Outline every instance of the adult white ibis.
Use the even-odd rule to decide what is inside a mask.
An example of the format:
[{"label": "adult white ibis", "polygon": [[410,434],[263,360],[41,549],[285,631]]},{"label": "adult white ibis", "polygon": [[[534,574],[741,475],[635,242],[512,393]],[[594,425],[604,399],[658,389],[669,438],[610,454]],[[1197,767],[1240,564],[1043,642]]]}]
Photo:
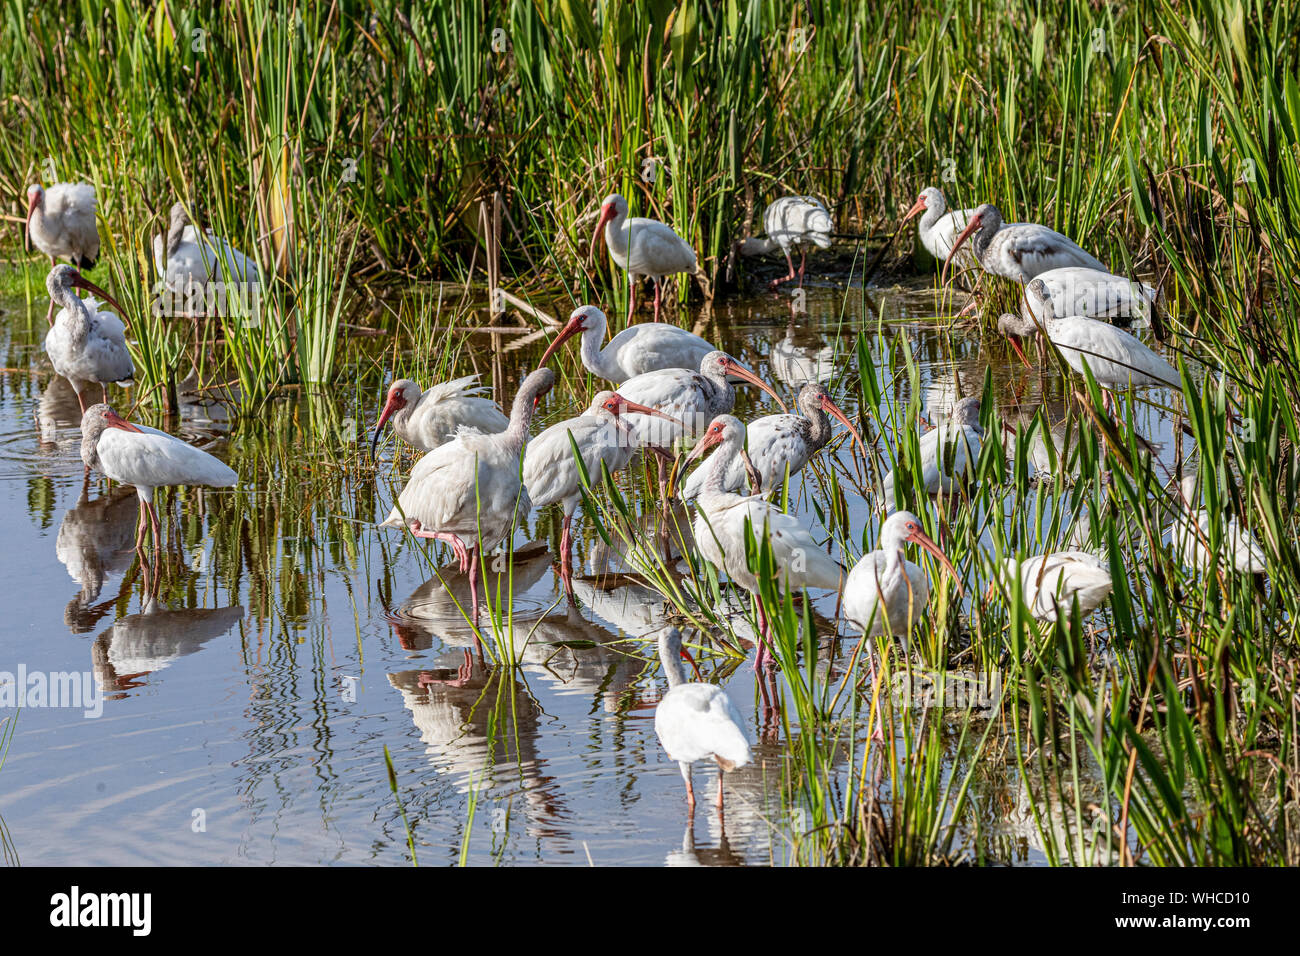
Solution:
[{"label": "adult white ibis", "polygon": [[693,812],[695,804],[691,765],[700,760],[713,760],[719,767],[716,807],[721,811],[723,807],[723,773],[746,766],[752,759],[750,741],[741,716],[724,690],[716,685],[699,682],[688,682],[681,664],[682,648],[681,635],[676,627],[670,625],[658,630],[657,643],[660,660],[668,683],[668,690],[657,705],[655,713],[655,731],[669,758],[677,762],[686,785],[688,806]]},{"label": "adult white ibis", "polygon": [[561,558],[561,577],[567,594],[572,598],[571,531],[572,516],[582,498],[582,480],[573,452],[574,444],[579,449],[589,481],[594,485],[600,483],[603,463],[611,475],[625,468],[638,447],[621,417],[626,414],[655,416],[675,421],[658,410],[632,402],[616,392],[604,391],[597,394],[586,414],[552,424],[529,442],[523,464],[523,481],[533,506],[540,508],[561,501],[563,509],[563,527],[560,544]]},{"label": "adult white ibis", "polygon": [[[1151,305],[1156,300],[1157,290],[1153,287],[1135,282],[1124,277],[1085,267],[1065,267],[1046,271],[1035,278],[1043,284],[1055,316],[1081,316],[1098,319],[1119,319],[1122,326],[1136,321],[1144,324],[1149,321]],[[1021,313],[1023,317],[1041,320],[1047,317],[1034,310],[1036,299],[1026,293],[1022,300]]]},{"label": "adult white ibis", "polygon": [[539,366],[544,366],[568,339],[581,334],[581,363],[592,374],[619,385],[638,375],[665,369],[698,369],[705,356],[716,350],[715,346],[685,329],[662,323],[644,323],[632,325],[615,335],[608,344],[601,348],[607,326],[607,316],[598,307],[585,305],[574,310],[564,326],[542,356]]},{"label": "adult white ibis", "polygon": [[[829,212],[821,201],[811,196],[784,196],[768,205],[763,214],[765,237],[745,239],[737,245],[738,254],[745,256],[759,256],[781,251],[786,258],[789,271],[787,275],[771,281],[768,287],[775,289],[781,284],[797,278],[802,282],[805,272],[807,251],[810,246],[825,250],[831,247],[834,226]],[[801,252],[801,263],[796,273],[791,253],[796,248]]]},{"label": "adult white ibis", "polygon": [[983,204],[971,215],[944,263],[943,275],[945,280],[949,265],[959,249],[973,235],[974,256],[984,270],[1023,284],[1049,270],[1071,266],[1085,267],[1105,272],[1107,267],[1063,234],[1036,223],[1004,223],[1001,212],[993,204]]},{"label": "adult white ibis", "polygon": [[694,275],[699,271],[696,255],[691,246],[668,225],[653,219],[638,217],[628,218],[628,203],[620,194],[610,194],[602,201],[601,212],[592,241],[590,255],[594,261],[596,245],[602,232],[611,257],[617,265],[628,273],[631,286],[629,315],[634,314],[636,285],[642,279],[648,277],[654,282],[654,321],[658,322],[662,297],[662,279],[684,272]]},{"label": "adult white ibis", "polygon": [[[1197,476],[1189,473],[1180,480],[1180,496],[1185,510],[1169,526],[1167,530],[1175,554],[1184,565],[1198,571],[1208,570],[1215,557],[1210,550],[1212,519],[1207,509],[1197,509]],[[1264,574],[1267,568],[1266,557],[1254,535],[1236,519],[1229,519],[1223,526],[1220,540],[1219,563],[1240,574]]]},{"label": "adult white ibis", "polygon": [[907,543],[913,543],[930,552],[956,582],[959,593],[962,589],[959,576],[950,561],[934,541],[924,532],[919,518],[911,512],[899,511],[887,518],[881,527],[877,549],[862,556],[849,573],[843,592],[843,615],[868,637],[888,634],[902,638],[906,647],[911,628],[920,621],[928,603],[931,590],[930,578],[921,567],[907,559],[905,551]]},{"label": "adult white ibis", "polygon": [[769,540],[776,566],[780,569],[784,586],[797,589],[818,588],[838,590],[845,574],[842,566],[824,551],[798,519],[783,512],[760,495],[743,496],[725,491],[724,482],[733,458],[748,457],[744,451],[746,432],[744,424],[730,414],[715,417],[704,434],[684,463],[688,464],[716,446],[719,450],[707,466],[704,482],[696,501],[694,536],[701,556],[726,573],[732,581],[755,596],[758,611],[760,635],[759,648],[754,665],[756,670],[764,668],[770,659],[769,629],[756,574],[748,566],[745,529],[747,521],[757,541]]},{"label": "adult white ibis", "polygon": [[73,266],[62,264],[53,268],[47,278],[47,290],[52,302],[61,307],[45,339],[45,349],[56,372],[70,381],[84,413],[86,408],[83,393],[89,383],[98,383],[106,400],[106,382],[129,382],[134,376],[133,364],[125,338],[126,328],[118,314],[101,309],[93,297],[83,300],[73,290],[82,289],[109,302],[123,315],[125,311],[106,292],[87,280]]},{"label": "adult white ibis", "polygon": [[159,521],[153,498],[155,488],[176,485],[220,487],[233,487],[238,475],[228,466],[210,454],[162,431],[128,422],[105,404],[97,404],[86,410],[82,423],[81,457],[86,467],[98,471],[114,481],[135,486],[139,499],[140,517],[136,540],[137,551],[143,543],[146,513],[151,527],[155,549],[161,544]]},{"label": "adult white ibis", "polygon": [[538,369],[525,378],[516,396],[506,431],[496,435],[461,430],[454,439],[428,453],[417,462],[392,511],[381,527],[409,528],[415,536],[447,542],[456,556],[461,569],[470,575],[473,623],[477,621],[478,609],[477,581],[480,553],[505,539],[516,521],[527,516],[531,506],[528,494],[520,479],[520,460],[534,413],[542,397],[552,388],[556,377],[550,369]]},{"label": "adult white ibis", "polygon": [[[938,262],[946,261],[957,242],[957,238],[966,227],[970,216],[976,211],[971,208],[949,211],[944,193],[938,187],[927,187],[919,193],[915,202],[906,213],[903,220],[904,224],[919,213],[925,212],[918,224],[918,235],[922,244]],[[963,256],[958,258],[958,265],[975,264],[974,256]]]},{"label": "adult white ibis", "polygon": [[1077,599],[1080,620],[1098,608],[1110,595],[1113,585],[1109,564],[1095,555],[1084,551],[1066,550],[1028,557],[1022,560],[1008,558],[1003,561],[1002,574],[1010,587],[1008,576],[1019,575],[1024,603],[1034,618],[1052,624],[1060,617],[1068,617]]},{"label": "adult white ibis", "polygon": [[[200,232],[190,221],[183,204],[178,202],[171,207],[168,231],[165,238],[160,234],[154,236],[153,247],[155,268],[168,290],[177,296],[185,296],[187,312],[204,311],[210,301],[219,309],[225,308],[234,292],[237,303],[245,303],[260,290],[260,271],[256,262],[210,231]],[[193,297],[203,296],[204,309],[193,308]],[[211,283],[221,284],[210,288]]]},{"label": "adult white ibis", "polygon": [[[800,391],[795,404],[799,414],[776,414],[759,418],[746,425],[748,453],[761,482],[761,488],[752,489],[754,493],[766,494],[781,486],[788,474],[792,476],[799,472],[831,438],[832,430],[828,415],[833,416],[845,426],[866,455],[867,451],[861,436],[846,415],[834,402],[825,386],[818,383],[808,383]],[[747,478],[744,462],[738,456],[732,460],[723,480],[723,491],[735,492],[744,488]],[[704,484],[706,469],[698,467],[683,486],[683,500],[692,500],[698,496]]]},{"label": "adult white ibis", "polygon": [[[979,423],[980,411],[980,399],[974,396],[958,400],[949,416],[937,426],[920,437],[919,446],[922,470],[921,483],[928,495],[949,494],[962,482],[971,478],[982,448],[984,430]],[[883,491],[887,506],[892,503],[896,472],[892,470],[883,478]]]},{"label": "adult white ibis", "polygon": [[[58,258],[66,258],[78,269],[89,270],[94,266],[99,254],[100,243],[96,219],[96,195],[93,185],[86,183],[57,183],[47,190],[38,184],[29,185],[27,192],[28,206],[25,227],[25,245],[28,251],[33,247],[48,256],[52,268]],[[46,321],[53,317],[51,308]]]},{"label": "adult white ibis", "polygon": [[405,379],[395,380],[389,387],[385,404],[375,428],[371,448],[372,458],[384,425],[390,422],[395,433],[408,444],[423,451],[431,451],[454,438],[461,426],[486,434],[501,433],[508,427],[509,421],[494,401],[484,395],[484,387],[477,385],[478,375],[471,375],[436,385],[423,392],[414,381]]},{"label": "adult white ibis", "polygon": [[1038,279],[1026,285],[1025,294],[1032,315],[1045,316],[1040,323],[1024,316],[1002,315],[998,322],[998,331],[1009,337],[1010,343],[1024,362],[1029,364],[1017,340],[1043,330],[1070,367],[1082,375],[1085,361],[1100,386],[1107,390],[1107,401],[1112,390],[1136,387],[1161,386],[1178,389],[1182,385],[1176,369],[1133,335],[1106,322],[1081,316],[1058,318],[1044,284]]}]

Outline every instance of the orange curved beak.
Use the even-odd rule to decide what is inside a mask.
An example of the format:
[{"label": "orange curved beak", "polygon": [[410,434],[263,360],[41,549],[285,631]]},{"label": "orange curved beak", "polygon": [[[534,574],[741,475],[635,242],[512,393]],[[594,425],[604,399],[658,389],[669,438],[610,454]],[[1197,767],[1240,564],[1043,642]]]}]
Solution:
[{"label": "orange curved beak", "polygon": [[130,432],[142,433],[142,429],[127,421],[119,415],[113,409],[109,408],[105,414],[105,422],[107,427],[111,427]]},{"label": "orange curved beak", "polygon": [[598,221],[594,231],[589,253],[589,258],[594,266],[595,260],[597,245],[606,224],[615,218],[616,213],[613,203],[602,207],[601,215]]},{"label": "orange curved beak", "polygon": [[403,407],[405,403],[399,394],[390,394],[378,419],[372,439],[371,450],[371,457],[374,458],[379,438],[386,423],[393,413]]},{"label": "orange curved beak", "polygon": [[865,443],[856,427],[851,422],[845,413],[827,396],[823,396],[821,404],[824,411],[837,419],[845,426],[856,441],[865,459],[869,457]]},{"label": "orange curved beak", "polygon": [[927,208],[925,198],[920,196],[916,201],[909,209],[903,218],[902,224],[906,224],[913,217]]},{"label": "orange curved beak", "polygon": [[537,367],[544,367],[550,358],[562,345],[566,341],[584,330],[581,317],[576,317],[569,320],[552,341],[544,353]]},{"label": "orange curved beak", "polygon": [[958,250],[979,227],[981,223],[981,216],[977,214],[971,217],[966,227],[957,239],[945,260],[941,276],[941,285],[946,284],[949,267],[952,260]]},{"label": "orange curved beak", "polygon": [[788,407],[775,390],[761,379],[751,370],[728,356],[724,364],[724,370],[727,374],[735,376],[754,385],[771,396],[785,412],[789,412]]},{"label": "orange curved beak", "polygon": [[951,562],[934,541],[923,532],[918,530],[908,536],[908,540],[930,552],[941,565],[953,578],[959,595],[964,593],[963,587],[960,578]]},{"label": "orange curved beak", "polygon": [[84,278],[81,274],[77,273],[70,283],[74,287],[87,291],[96,297],[109,303],[116,311],[124,326],[129,328],[126,310],[110,295],[96,284]]},{"label": "orange curved beak", "polygon": [[684,423],[675,417],[652,407],[633,402],[616,393],[614,396],[617,402],[615,414],[619,415],[627,413],[633,413],[653,416],[665,419],[684,427]]},{"label": "orange curved beak", "polygon": [[25,221],[24,238],[24,249],[27,253],[32,251],[32,245],[30,231],[30,222],[38,206],[39,202],[36,196],[28,199],[28,207]]}]

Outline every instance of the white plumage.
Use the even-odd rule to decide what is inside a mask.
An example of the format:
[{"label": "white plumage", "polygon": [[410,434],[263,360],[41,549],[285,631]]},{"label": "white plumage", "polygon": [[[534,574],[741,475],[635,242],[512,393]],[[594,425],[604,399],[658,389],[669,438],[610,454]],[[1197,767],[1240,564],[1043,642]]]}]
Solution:
[{"label": "white plumage", "polygon": [[[1049,270],[1035,277],[1041,281],[1055,316],[1080,316],[1097,319],[1120,319],[1122,324],[1148,324],[1152,302],[1156,301],[1157,290],[1151,286],[1135,282],[1124,277],[1086,267],[1066,267]],[[1035,303],[1027,293],[1022,300],[1021,317],[1043,320],[1046,316],[1035,310]]]},{"label": "white plumage", "polygon": [[[925,212],[918,224],[918,235],[922,244],[936,260],[944,263],[952,252],[958,237],[966,227],[969,217],[974,213],[975,209],[948,210],[946,198],[941,190],[935,187],[928,187],[922,190],[913,206],[909,209],[903,220],[904,224],[918,213]],[[957,257],[957,264],[962,267],[975,264],[974,255],[963,253]]]},{"label": "white plumage", "polygon": [[460,427],[487,434],[501,433],[507,428],[509,421],[494,401],[483,394],[487,389],[478,385],[478,375],[471,375],[435,385],[423,392],[414,381],[402,379],[393,382],[389,388],[385,405],[376,426],[372,443],[372,453],[385,424],[391,420],[392,429],[403,441],[421,450],[430,451],[453,439]]},{"label": "white plumage", "polygon": [[604,312],[595,306],[579,306],[572,312],[567,323],[545,351],[539,365],[544,365],[566,340],[581,333],[581,359],[585,368],[595,375],[619,385],[636,376],[664,369],[698,370],[704,358],[717,349],[712,344],[687,330],[663,323],[642,323],[628,326],[601,349],[607,327],[607,318]]},{"label": "white plumage", "polygon": [[58,258],[66,258],[79,269],[92,269],[98,257],[100,245],[96,219],[96,195],[93,185],[86,183],[57,183],[44,190],[38,183],[30,185],[27,191],[28,209],[26,223],[26,235],[29,247],[33,245],[50,258],[52,267]]},{"label": "white plumage", "polygon": [[[927,494],[950,494],[960,482],[971,479],[982,448],[983,430],[979,423],[980,402],[978,398],[970,397],[957,402],[951,415],[936,427],[922,435],[919,441],[923,486]],[[894,496],[895,473],[893,469],[883,479],[883,494],[887,505],[892,507]]]},{"label": "white plumage", "polygon": [[687,788],[688,805],[693,809],[695,802],[690,765],[701,760],[713,760],[720,768],[717,803],[720,810],[723,805],[722,772],[746,766],[752,759],[750,741],[741,716],[723,689],[708,683],[687,682],[681,664],[681,637],[676,627],[668,626],[658,631],[657,646],[669,688],[657,706],[655,714],[655,731],[667,755],[678,764]]},{"label": "white plumage", "polygon": [[153,241],[154,265],[167,290],[185,301],[185,311],[190,314],[205,313],[210,300],[218,309],[236,310],[242,303],[249,302],[260,292],[260,272],[256,263],[223,238],[213,235],[211,231],[201,232],[190,222],[183,204],[178,202],[171,207],[168,235],[155,234]]},{"label": "white plumage", "polygon": [[843,590],[843,616],[868,637],[889,634],[902,639],[906,645],[911,628],[920,621],[926,609],[931,591],[929,577],[921,567],[906,558],[905,548],[908,541],[929,550],[960,586],[958,575],[946,556],[924,532],[918,517],[910,512],[900,511],[890,516],[881,526],[877,550],[865,554],[850,571]]},{"label": "white plumage", "polygon": [[[784,196],[765,207],[763,218],[765,237],[746,239],[736,247],[741,255],[750,256],[766,255],[779,250],[787,260],[788,274],[771,282],[769,287],[774,288],[797,277],[802,281],[805,272],[807,251],[811,246],[825,250],[831,247],[834,226],[829,212],[821,201],[811,196]],[[801,264],[796,272],[791,254],[796,248],[801,252]]]},{"label": "white plumage", "polygon": [[[1183,477],[1179,486],[1185,511],[1171,523],[1167,530],[1174,553],[1184,565],[1202,572],[1208,569],[1213,558],[1210,548],[1212,526],[1210,513],[1205,509],[1197,509],[1197,476],[1193,474]],[[1266,572],[1267,566],[1266,558],[1258,542],[1250,531],[1234,518],[1227,521],[1221,531],[1219,565],[1240,574],[1261,574]]]},{"label": "white plumage", "polygon": [[1068,616],[1077,598],[1081,619],[1096,610],[1110,595],[1113,584],[1108,564],[1096,555],[1083,551],[1067,550],[1033,556],[1020,560],[1010,558],[1003,560],[1002,571],[1004,578],[1018,573],[1025,604],[1034,618],[1049,623],[1057,621],[1059,616]]},{"label": "white plumage", "polygon": [[602,231],[611,257],[617,265],[628,273],[632,289],[630,314],[635,311],[635,287],[641,279],[648,277],[654,281],[654,320],[658,321],[662,296],[662,279],[683,272],[693,274],[699,272],[696,256],[690,245],[669,226],[657,220],[638,217],[628,218],[628,202],[619,194],[610,194],[602,201],[601,212],[592,243],[591,258]]},{"label": "white plumage", "polygon": [[[89,383],[99,384],[103,390],[108,382],[128,382],[134,378],[133,362],[125,339],[125,326],[117,314],[101,308],[93,295],[112,300],[101,289],[83,278],[71,265],[57,265],[47,277],[47,289],[52,301],[61,307],[45,339],[45,349],[56,372],[70,381],[84,412],[85,402],[82,394]],[[82,301],[76,294],[74,288],[86,288],[94,294]]]},{"label": "white plumage", "polygon": [[945,263],[944,275],[955,254],[973,234],[974,256],[985,271],[1022,283],[1028,282],[1046,271],[1071,266],[1083,267],[1106,272],[1106,266],[1063,234],[1036,223],[1004,223],[1001,212],[992,204],[983,204],[971,214],[963,231],[958,237]]}]

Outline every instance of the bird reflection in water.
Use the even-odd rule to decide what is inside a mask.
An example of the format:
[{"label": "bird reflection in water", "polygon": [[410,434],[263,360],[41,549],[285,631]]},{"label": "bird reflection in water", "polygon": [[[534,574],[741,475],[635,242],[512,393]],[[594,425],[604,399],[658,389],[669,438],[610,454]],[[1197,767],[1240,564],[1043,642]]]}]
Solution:
[{"label": "bird reflection in water", "polygon": [[168,667],[178,659],[195,653],[212,640],[229,632],[244,616],[244,608],[238,605],[213,609],[196,608],[171,610],[161,607],[153,597],[148,597],[141,612],[121,618],[96,639],[91,648],[95,677],[110,699],[122,699],[126,691],[147,684],[145,678]]}]

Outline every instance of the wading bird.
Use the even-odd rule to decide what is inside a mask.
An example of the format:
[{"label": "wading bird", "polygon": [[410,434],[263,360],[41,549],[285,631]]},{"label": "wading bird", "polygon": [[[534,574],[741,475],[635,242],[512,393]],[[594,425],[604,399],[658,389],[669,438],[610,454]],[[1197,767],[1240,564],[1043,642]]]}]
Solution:
[{"label": "wading bird", "polygon": [[788,515],[759,495],[743,496],[726,491],[723,485],[732,460],[745,454],[745,426],[732,415],[719,415],[712,421],[704,435],[684,463],[688,464],[716,446],[718,450],[707,466],[704,482],[696,501],[694,535],[700,555],[724,572],[732,581],[755,597],[759,622],[759,646],[754,666],[757,671],[767,666],[770,656],[770,628],[760,595],[760,582],[747,562],[746,531],[747,522],[757,541],[768,540],[785,588],[818,588],[838,590],[845,571],[817,542],[795,517]]},{"label": "wading bird", "polygon": [[[797,414],[780,414],[761,417],[746,426],[748,452],[760,480],[761,488],[752,489],[754,493],[766,494],[782,485],[787,475],[793,476],[801,470],[831,438],[832,430],[828,415],[833,416],[847,428],[866,456],[868,452],[861,436],[845,414],[833,401],[825,385],[810,383],[802,388],[796,401]],[[744,462],[738,457],[732,460],[723,480],[723,491],[735,492],[744,488],[747,478]],[[698,496],[705,480],[706,469],[702,467],[694,471],[683,487],[682,499],[691,500]]]},{"label": "wading bird", "polygon": [[[1084,267],[1066,267],[1047,271],[1035,278],[1042,282],[1055,316],[1081,316],[1098,319],[1119,320],[1114,324],[1125,325],[1149,322],[1151,304],[1156,300],[1157,290],[1153,287],[1135,282],[1121,276]],[[1043,320],[1048,316],[1036,312],[1030,295],[1026,293],[1022,299],[1021,317]]]},{"label": "wading bird", "polygon": [[[67,258],[77,269],[88,270],[93,268],[98,257],[100,244],[96,219],[96,197],[94,187],[86,183],[58,183],[46,190],[38,184],[29,185],[27,192],[28,205],[25,226],[25,247],[29,252],[33,246],[48,257],[52,268],[58,258]],[[52,323],[54,306],[52,301],[47,312],[47,323]]]},{"label": "wading bird", "polygon": [[1049,270],[1072,266],[1084,267],[1106,272],[1106,268],[1099,260],[1087,253],[1072,240],[1062,234],[1036,223],[1004,223],[1001,212],[993,204],[983,204],[974,211],[944,262],[943,275],[945,282],[949,265],[963,244],[973,235],[974,256],[985,271],[1023,284]]},{"label": "wading bird", "polygon": [[[84,278],[71,266],[63,264],[53,267],[47,278],[47,290],[52,302],[61,307],[45,339],[45,350],[56,372],[71,382],[83,413],[86,409],[83,393],[89,383],[99,384],[105,400],[107,382],[129,382],[134,376],[133,364],[125,338],[125,326],[119,315],[125,312],[106,292]],[[94,297],[82,301],[74,289],[84,289],[114,305],[119,314],[100,309]]]},{"label": "wading bird", "polygon": [[449,382],[437,384],[423,392],[414,381],[403,379],[394,381],[389,387],[386,400],[372,438],[371,452],[372,457],[385,424],[391,422],[393,430],[407,444],[424,451],[432,451],[455,437],[461,426],[486,434],[496,434],[504,431],[510,422],[494,401],[483,395],[484,387],[477,385],[478,375],[470,375]]},{"label": "wading bird", "polygon": [[135,486],[139,500],[140,515],[136,538],[136,550],[142,547],[147,517],[156,550],[161,544],[159,518],[153,502],[154,489],[161,487],[178,485],[220,487],[233,487],[238,477],[231,468],[210,454],[164,432],[127,422],[105,404],[97,404],[86,410],[82,423],[81,457],[86,467],[98,471],[114,481]]},{"label": "wading bird", "polygon": [[481,550],[494,548],[530,510],[529,496],[520,479],[520,460],[534,413],[542,397],[552,389],[556,377],[550,369],[537,369],[522,382],[513,404],[507,429],[499,434],[485,434],[464,429],[451,441],[428,453],[417,462],[392,511],[381,527],[409,528],[414,536],[447,542],[462,569],[470,574],[472,622],[478,621],[477,578]]},{"label": "wading bird", "polygon": [[[186,312],[193,314],[205,313],[210,303],[219,310],[227,308],[226,303],[235,300],[243,306],[260,290],[260,272],[256,263],[225,240],[208,231],[200,232],[190,221],[183,204],[178,202],[171,207],[168,231],[165,238],[160,234],[155,235],[153,241],[154,264],[167,289],[175,295],[185,297]],[[209,289],[210,283],[221,283],[220,288]]]},{"label": "wading bird", "polygon": [[695,804],[691,765],[700,760],[711,760],[717,763],[719,772],[716,806],[720,812],[724,805],[722,774],[748,765],[752,758],[750,741],[744,729],[743,719],[723,689],[713,684],[687,681],[681,662],[683,653],[680,631],[671,625],[658,630],[657,647],[669,689],[657,705],[655,713],[655,731],[668,757],[677,762],[686,785],[688,806],[693,812]]},{"label": "wading bird", "polygon": [[616,335],[603,349],[600,345],[607,329],[607,317],[599,308],[588,305],[576,308],[543,355],[538,367],[545,366],[550,357],[571,337],[581,334],[581,358],[583,366],[594,375],[619,385],[638,375],[666,369],[699,370],[702,360],[717,348],[700,337],[684,329],[662,323],[643,323],[630,326]]},{"label": "wading bird", "polygon": [[655,416],[675,421],[660,411],[630,401],[616,392],[604,391],[597,394],[586,414],[553,424],[529,441],[523,464],[523,481],[532,505],[539,508],[561,501],[563,509],[563,527],[560,544],[561,578],[568,596],[572,599],[571,524],[573,514],[581,500],[583,485],[573,450],[575,444],[581,456],[589,481],[593,487],[601,481],[602,465],[614,474],[626,467],[638,447],[622,417],[627,414]]},{"label": "wading bird", "polygon": [[[920,437],[919,446],[922,469],[922,484],[927,494],[934,495],[951,493],[959,483],[971,478],[981,451],[984,431],[979,422],[980,412],[980,398],[969,397],[960,400],[954,405],[951,415],[935,428]],[[891,470],[883,479],[883,493],[887,504],[893,501],[895,471]]]},{"label": "wading bird", "polygon": [[[927,187],[919,193],[916,201],[903,217],[904,224],[919,213],[925,212],[918,224],[918,235],[922,244],[938,262],[944,262],[952,252],[958,236],[966,226],[969,218],[976,209],[948,210],[946,199],[942,191],[935,187]],[[974,256],[958,256],[958,265],[963,266],[975,264]]]},{"label": "wading bird", "polygon": [[920,620],[927,606],[931,590],[929,577],[921,567],[906,558],[905,549],[909,542],[928,550],[957,583],[958,593],[962,590],[960,578],[950,561],[934,541],[924,533],[919,519],[914,513],[899,511],[890,516],[881,526],[877,549],[862,556],[849,573],[843,592],[843,616],[868,637],[889,634],[901,638],[906,646],[911,627]]},{"label": "wading bird", "polygon": [[696,255],[690,245],[669,226],[660,221],[639,217],[628,218],[628,203],[620,194],[610,194],[602,201],[601,212],[591,244],[590,256],[594,262],[596,246],[602,231],[611,257],[616,264],[628,273],[631,287],[629,316],[635,313],[635,295],[637,283],[644,278],[649,277],[654,285],[654,322],[659,321],[662,297],[662,279],[684,272],[694,275],[699,271]]},{"label": "wading bird", "polygon": [[[805,274],[807,249],[812,246],[824,250],[831,248],[833,225],[829,212],[821,201],[812,196],[784,196],[768,205],[763,214],[765,237],[746,239],[737,244],[737,253],[743,256],[760,256],[779,251],[785,255],[789,271],[787,275],[771,281],[768,286],[773,289],[798,277],[801,285]],[[799,249],[801,256],[800,266],[796,273],[792,258],[793,249]]]},{"label": "wading bird", "polygon": [[1009,342],[1026,365],[1030,364],[1017,340],[1043,330],[1071,368],[1082,375],[1085,361],[1097,382],[1105,391],[1106,402],[1113,408],[1110,392],[1114,390],[1148,386],[1181,387],[1181,380],[1176,369],[1133,335],[1106,322],[1081,316],[1057,318],[1042,280],[1033,280],[1025,287],[1025,295],[1033,315],[1045,316],[1041,322],[1022,316],[1003,314],[997,323],[998,331],[1009,337]]},{"label": "wading bird", "polygon": [[[1197,476],[1189,473],[1180,480],[1180,496],[1185,510],[1167,528],[1174,552],[1184,565],[1198,571],[1206,571],[1214,559],[1210,547],[1211,517],[1207,509],[1197,509]],[[1236,519],[1229,519],[1224,526],[1220,540],[1220,566],[1226,566],[1238,574],[1264,574],[1267,569],[1266,557],[1254,535]]]},{"label": "wading bird", "polygon": [[1069,615],[1077,598],[1080,621],[1099,607],[1110,595],[1113,585],[1109,564],[1099,557],[1086,551],[1067,550],[1028,557],[1022,560],[1007,557],[1002,564],[1002,574],[1010,589],[1010,576],[1018,574],[1025,604],[1034,618],[1050,624]]}]

